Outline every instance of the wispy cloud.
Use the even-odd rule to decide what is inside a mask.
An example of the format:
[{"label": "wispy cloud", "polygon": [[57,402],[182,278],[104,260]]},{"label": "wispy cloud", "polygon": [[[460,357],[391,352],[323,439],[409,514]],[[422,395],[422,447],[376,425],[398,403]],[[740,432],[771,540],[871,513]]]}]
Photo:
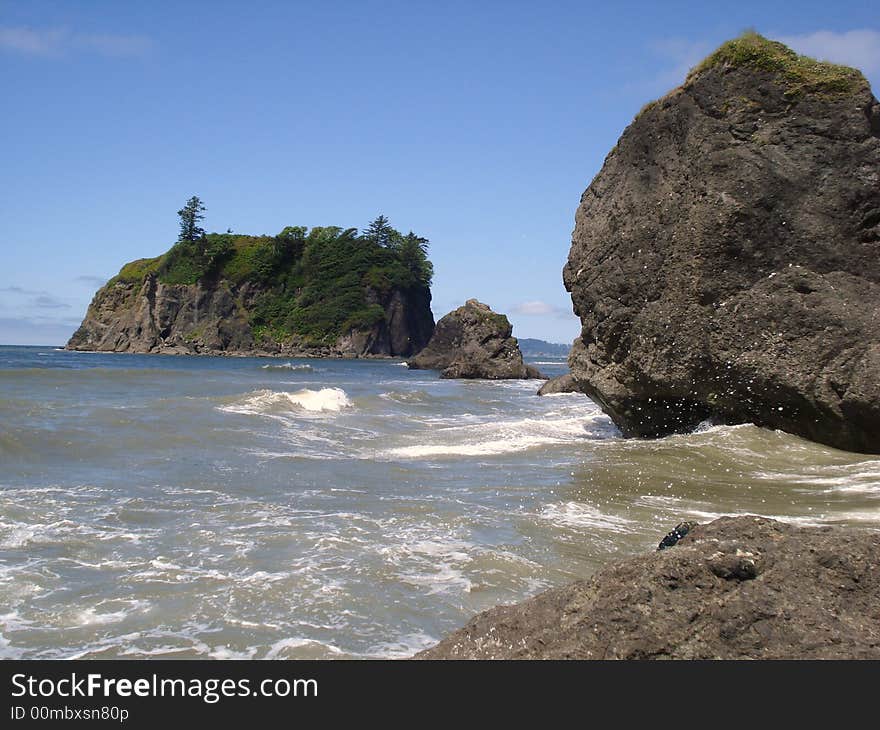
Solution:
[{"label": "wispy cloud", "polygon": [[650,82],[659,89],[666,90],[673,88],[681,84],[691,69],[713,50],[713,44],[705,40],[691,41],[679,38],[670,38],[651,43],[650,49],[658,60],[660,68],[656,71]]},{"label": "wispy cloud", "polygon": [[91,286],[102,286],[109,280],[105,277],[88,275],[82,275],[75,277],[74,281]]},{"label": "wispy cloud", "polygon": [[[856,29],[840,32],[821,30],[799,35],[789,35],[766,32],[767,37],[780,41],[799,53],[820,59],[856,67],[867,74],[880,73],[880,31],[872,29]],[[682,38],[666,38],[649,44],[647,49],[656,61],[654,70],[638,81],[628,85],[628,91],[649,94],[661,94],[683,83],[689,71],[714,50],[720,44],[706,40],[690,40]]]},{"label": "wispy cloud", "polygon": [[716,47],[708,40],[692,40],[681,38],[664,38],[648,43],[645,48],[644,68],[636,78],[620,87],[621,92],[643,102],[648,98],[655,98],[682,84],[690,70]]},{"label": "wispy cloud", "polygon": [[566,317],[573,316],[569,310],[559,307],[554,306],[546,302],[539,300],[532,300],[519,303],[511,308],[511,313],[524,316],[543,316]]},{"label": "wispy cloud", "polygon": [[65,309],[70,308],[70,305],[56,298],[46,294],[42,294],[30,300],[30,305],[42,309]]},{"label": "wispy cloud", "polygon": [[34,296],[44,294],[47,292],[27,289],[19,286],[7,286],[0,288],[0,293],[6,293],[27,296]]},{"label": "wispy cloud", "polygon": [[64,319],[0,317],[0,343],[7,344],[60,345],[67,341],[76,329],[80,322]]},{"label": "wispy cloud", "polygon": [[16,302],[16,308],[25,309],[34,308],[38,310],[55,309],[68,309],[72,306],[62,299],[55,296],[49,292],[44,290],[35,290],[15,285],[0,288],[0,294],[11,295],[11,299]]},{"label": "wispy cloud", "polygon": [[799,53],[823,60],[855,67],[866,73],[880,72],[880,31],[869,29],[857,29],[844,32],[821,30],[812,33],[800,35],[770,35],[775,39],[780,41]]},{"label": "wispy cloud", "polygon": [[22,55],[52,58],[66,56],[76,52],[89,53],[110,57],[132,57],[145,55],[152,48],[152,41],[145,36],[121,34],[98,34],[82,33],[63,28],[39,28],[0,26],[0,49]]}]

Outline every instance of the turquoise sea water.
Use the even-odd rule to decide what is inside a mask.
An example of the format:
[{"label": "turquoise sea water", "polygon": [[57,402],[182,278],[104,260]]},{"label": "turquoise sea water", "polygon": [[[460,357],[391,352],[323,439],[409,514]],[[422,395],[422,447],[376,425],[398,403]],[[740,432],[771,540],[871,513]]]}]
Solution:
[{"label": "turquoise sea water", "polygon": [[[804,523],[847,523],[880,529],[880,459],[837,451],[752,426],[718,427],[656,441],[623,440],[594,404],[580,394],[536,398],[537,382],[446,381],[393,360],[296,360],[70,353],[49,348],[0,347],[0,656],[22,658],[103,657],[323,658],[404,656],[429,645],[479,611],[590,574],[610,560],[652,548],[677,521],[733,513],[758,513]],[[563,360],[537,362],[548,375],[565,371]]]}]

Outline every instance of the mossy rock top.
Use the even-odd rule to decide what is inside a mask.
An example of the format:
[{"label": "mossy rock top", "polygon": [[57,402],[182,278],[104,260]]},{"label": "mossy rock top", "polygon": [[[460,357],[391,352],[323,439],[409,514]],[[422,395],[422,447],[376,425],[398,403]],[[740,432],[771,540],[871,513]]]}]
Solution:
[{"label": "mossy rock top", "polygon": [[860,70],[846,66],[818,60],[799,54],[780,42],[771,40],[755,32],[747,32],[737,38],[727,41],[695,67],[687,76],[686,85],[693,82],[701,73],[717,67],[750,69],[778,74],[785,81],[786,95],[795,97],[810,94],[826,96],[835,96],[852,94],[869,85]]}]

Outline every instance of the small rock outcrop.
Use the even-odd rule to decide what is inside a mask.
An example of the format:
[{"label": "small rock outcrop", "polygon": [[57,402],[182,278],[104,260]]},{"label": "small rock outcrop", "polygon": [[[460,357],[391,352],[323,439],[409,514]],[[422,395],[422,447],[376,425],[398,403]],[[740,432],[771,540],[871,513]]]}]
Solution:
[{"label": "small rock outcrop", "polygon": [[579,388],[577,382],[570,373],[567,373],[550,379],[541,386],[537,392],[537,395],[541,396],[565,393],[579,392]]},{"label": "small rock outcrop", "polygon": [[512,326],[506,316],[493,312],[489,306],[471,298],[466,304],[441,318],[437,323],[433,335],[425,348],[406,362],[411,369],[440,369],[442,378],[483,379],[519,379],[542,378],[541,374],[533,367],[525,364],[516,339],[512,335]]},{"label": "small rock outcrop", "polygon": [[693,525],[670,547],[606,567],[589,580],[550,590],[520,604],[497,607],[485,612],[417,658],[432,659],[880,659],[880,533],[844,527],[797,527],[758,516],[724,517],[704,525]]},{"label": "small rock outcrop", "polygon": [[808,59],[754,33],[724,44],[690,74],[683,86],[646,107],[626,130],[581,198],[564,278],[583,330],[568,361],[579,388],[599,403],[625,435],[654,437],[689,430],[708,418],[723,423],[751,422],[851,451],[880,453],[880,106],[859,71]]}]

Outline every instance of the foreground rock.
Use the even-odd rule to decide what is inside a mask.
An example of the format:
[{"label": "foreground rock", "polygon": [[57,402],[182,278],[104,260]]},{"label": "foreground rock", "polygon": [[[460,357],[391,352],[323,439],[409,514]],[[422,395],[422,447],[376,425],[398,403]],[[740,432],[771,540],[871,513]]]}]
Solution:
[{"label": "foreground rock", "polygon": [[723,517],[709,524],[693,526],[675,546],[616,564],[600,571],[591,579],[546,592],[523,603],[491,609],[475,617],[468,625],[416,657],[427,659],[723,659],[880,658],[880,533],[844,528],[798,528],[763,517]]},{"label": "foreground rock", "polygon": [[682,87],[646,107],[624,133],[581,199],[564,280],[582,324],[582,335],[574,344],[569,364],[581,390],[595,399],[626,435],[657,436],[688,430],[707,418],[729,423],[752,422],[848,450],[880,453],[880,106],[859,71],[801,59],[787,48],[752,34],[724,45],[691,74]]},{"label": "foreground rock", "polygon": [[411,369],[440,369],[442,378],[489,379],[526,379],[543,377],[536,369],[524,363],[516,338],[512,337],[512,327],[506,316],[493,312],[489,306],[471,298],[462,306],[440,319],[427,346],[407,363]]}]

